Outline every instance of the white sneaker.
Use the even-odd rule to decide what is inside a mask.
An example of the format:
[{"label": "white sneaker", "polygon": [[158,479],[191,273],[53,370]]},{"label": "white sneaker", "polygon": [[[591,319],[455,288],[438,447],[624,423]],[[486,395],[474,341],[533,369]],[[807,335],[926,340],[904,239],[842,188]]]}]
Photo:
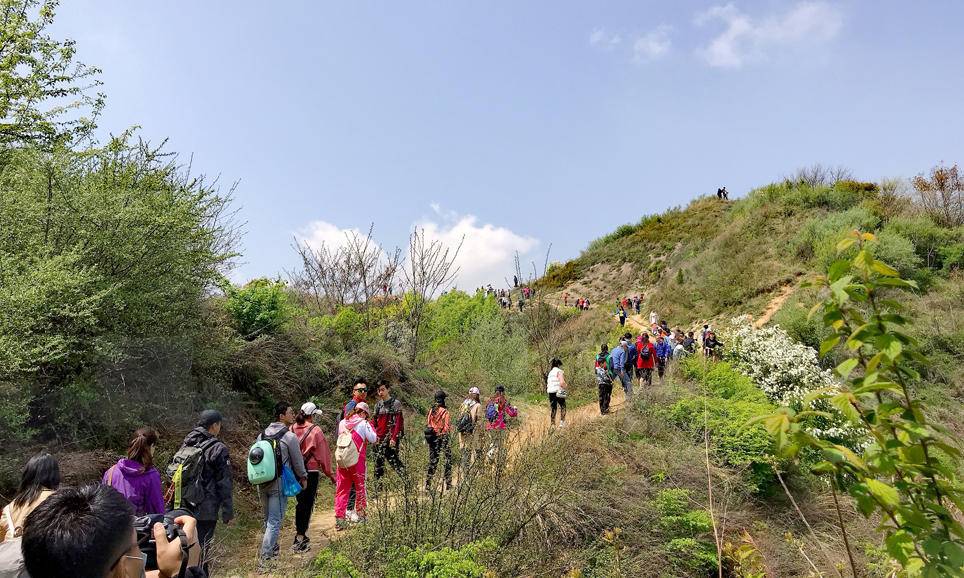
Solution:
[{"label": "white sneaker", "polygon": [[347,511],[346,517],[350,522],[355,523],[359,523],[360,519],[357,513],[353,510],[348,512]]},{"label": "white sneaker", "polygon": [[560,428],[563,428],[565,426],[565,422],[564,420],[560,420],[559,425]]}]

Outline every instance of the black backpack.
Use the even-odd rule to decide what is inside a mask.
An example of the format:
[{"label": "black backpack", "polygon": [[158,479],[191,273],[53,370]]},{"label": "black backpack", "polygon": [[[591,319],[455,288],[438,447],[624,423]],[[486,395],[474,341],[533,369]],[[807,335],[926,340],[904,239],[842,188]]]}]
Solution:
[{"label": "black backpack", "polygon": [[651,349],[648,344],[643,345],[641,350],[640,350],[639,354],[642,359],[647,360],[651,357]]}]

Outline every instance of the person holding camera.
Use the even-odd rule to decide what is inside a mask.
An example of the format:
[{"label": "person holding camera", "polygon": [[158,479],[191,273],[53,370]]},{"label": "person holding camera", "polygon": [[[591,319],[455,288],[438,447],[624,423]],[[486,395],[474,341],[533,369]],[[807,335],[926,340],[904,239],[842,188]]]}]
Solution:
[{"label": "person holding camera", "polygon": [[191,516],[183,516],[144,526],[144,533],[136,532],[133,506],[116,489],[103,485],[89,485],[77,488],[63,488],[54,493],[31,513],[25,521],[21,547],[24,565],[29,576],[48,578],[203,578],[206,573],[199,567],[200,551],[196,534],[196,521]]}]

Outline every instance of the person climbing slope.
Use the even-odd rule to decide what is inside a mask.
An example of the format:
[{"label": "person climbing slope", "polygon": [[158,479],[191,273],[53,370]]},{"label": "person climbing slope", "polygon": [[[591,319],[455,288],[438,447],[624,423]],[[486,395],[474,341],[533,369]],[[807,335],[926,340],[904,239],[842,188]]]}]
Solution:
[{"label": "person climbing slope", "polygon": [[603,344],[599,353],[596,357],[594,371],[597,383],[600,414],[605,415],[609,413],[610,409],[611,397],[613,385],[613,376],[608,366],[608,362],[609,352],[607,344]]},{"label": "person climbing slope", "polygon": [[553,358],[550,363],[551,368],[547,376],[547,386],[546,391],[548,395],[550,406],[550,424],[555,427],[556,421],[557,408],[559,409],[560,417],[559,427],[564,427],[566,415],[566,399],[568,395],[567,386],[562,368],[562,361],[557,358]]},{"label": "person climbing slope", "polygon": [[359,523],[364,521],[367,507],[366,480],[366,452],[368,444],[373,443],[377,440],[376,434],[368,420],[370,409],[366,402],[358,402],[345,419],[341,420],[337,429],[335,518],[336,516],[336,531],[346,530],[347,526],[346,516],[349,496],[354,489],[356,500],[355,505]]},{"label": "person climbing slope", "polygon": [[659,335],[656,340],[655,348],[656,360],[656,368],[660,385],[663,385],[666,366],[673,353],[673,349],[667,340],[663,335]]},{"label": "person climbing slope", "polygon": [[311,547],[307,532],[314,505],[320,478],[322,473],[334,484],[336,480],[331,464],[331,454],[328,442],[320,426],[314,423],[315,416],[320,416],[323,412],[312,402],[306,402],[301,407],[291,431],[297,436],[307,472],[307,487],[296,496],[297,504],[295,516],[296,533],[292,547],[293,552],[306,551]]},{"label": "person climbing slope", "polygon": [[649,340],[649,334],[643,333],[637,343],[638,354],[637,361],[637,367],[640,371],[640,388],[644,385],[652,386],[652,375],[656,362],[656,351],[654,346]]},{"label": "person climbing slope", "polygon": [[501,384],[496,386],[495,393],[487,402],[485,407],[486,429],[489,440],[489,449],[487,455],[488,459],[494,462],[497,470],[504,466],[507,455],[506,439],[508,426],[507,419],[519,416],[517,409],[511,405],[505,393],[505,387]]},{"label": "person climbing slope", "polygon": [[449,434],[451,430],[451,419],[445,403],[447,395],[443,390],[437,390],[434,396],[435,401],[427,417],[427,423],[425,431],[425,436],[429,450],[429,458],[425,486],[426,490],[431,489],[431,483],[440,459],[440,454],[444,453],[445,462],[444,467],[444,474],[445,488],[450,490],[452,483],[452,458]]}]

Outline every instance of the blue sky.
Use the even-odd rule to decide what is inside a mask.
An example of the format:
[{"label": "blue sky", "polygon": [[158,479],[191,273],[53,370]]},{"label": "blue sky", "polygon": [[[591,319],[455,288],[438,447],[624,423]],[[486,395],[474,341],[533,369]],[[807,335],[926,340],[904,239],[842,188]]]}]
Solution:
[{"label": "blue sky", "polygon": [[235,197],[246,225],[235,281],[280,274],[298,265],[292,238],[336,242],[348,228],[364,230],[374,221],[377,238],[385,245],[402,245],[415,224],[449,244],[465,234],[460,287],[499,282],[510,273],[515,249],[541,263],[549,242],[553,261],[574,257],[595,236],[724,186],[737,195],[813,162],[845,166],[864,179],[916,175],[939,161],[964,162],[964,33],[964,2],[686,2],[234,2],[65,0],[53,32],[77,40],[80,60],[101,67],[109,102],[100,126],[115,133],[135,123],[149,140],[170,139],[170,149],[193,158],[194,169],[239,184]]}]

